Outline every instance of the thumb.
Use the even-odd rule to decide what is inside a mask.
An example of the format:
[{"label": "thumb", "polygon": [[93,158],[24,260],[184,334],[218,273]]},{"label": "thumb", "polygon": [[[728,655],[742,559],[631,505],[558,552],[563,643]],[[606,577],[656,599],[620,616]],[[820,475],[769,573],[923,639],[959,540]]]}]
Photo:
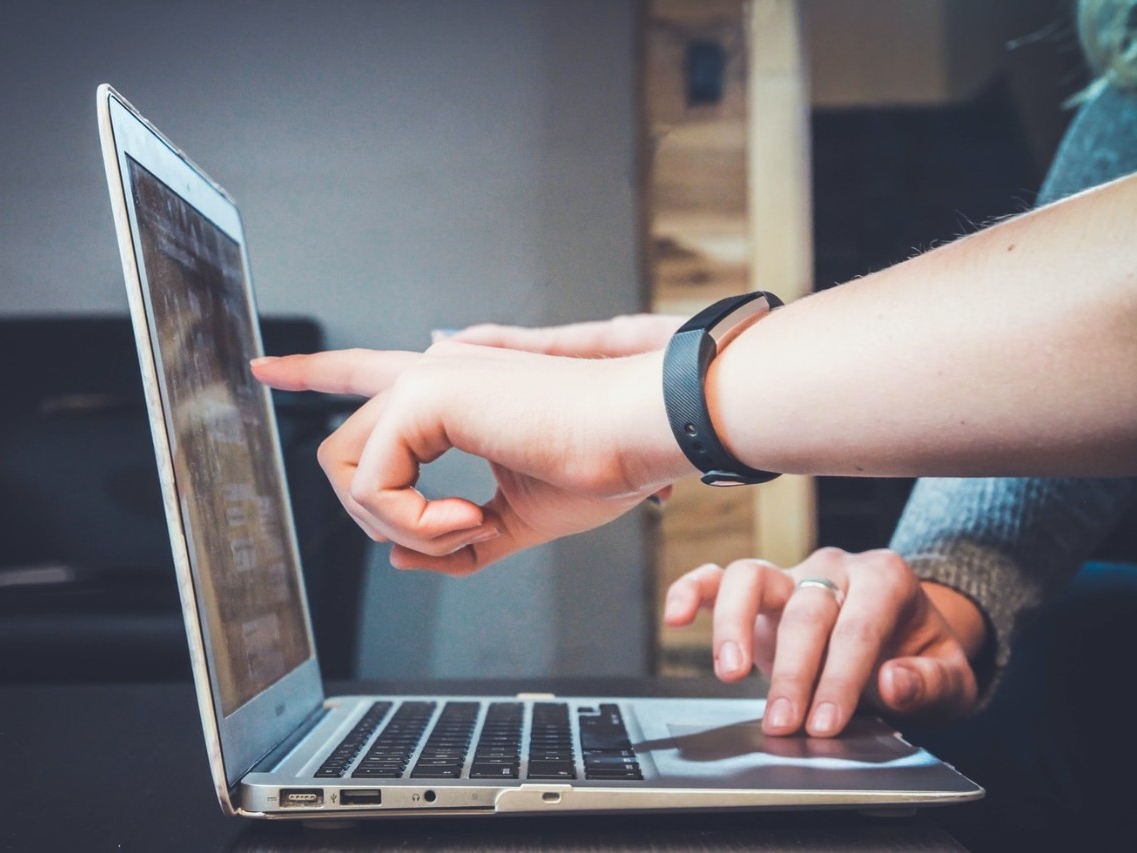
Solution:
[{"label": "thumb", "polygon": [[939,657],[928,656],[897,658],[886,662],[880,669],[878,677],[878,694],[883,707],[901,714],[928,713],[951,717],[963,715],[974,705],[977,695],[977,686],[974,673],[964,654],[960,653]]}]

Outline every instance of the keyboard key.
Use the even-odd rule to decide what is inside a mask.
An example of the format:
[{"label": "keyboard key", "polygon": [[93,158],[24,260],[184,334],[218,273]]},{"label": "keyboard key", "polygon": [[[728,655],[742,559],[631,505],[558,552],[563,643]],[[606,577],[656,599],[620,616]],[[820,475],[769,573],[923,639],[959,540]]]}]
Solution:
[{"label": "keyboard key", "polygon": [[530,760],[528,764],[528,770],[527,779],[576,779],[576,771],[574,762],[570,760],[550,761],[536,761]]},{"label": "keyboard key", "polygon": [[352,774],[353,777],[370,777],[396,778],[401,777],[436,708],[436,703],[429,701],[409,701],[401,704],[387,724],[380,733],[357,768]]},{"label": "keyboard key", "polygon": [[596,711],[581,708],[579,717],[581,744],[586,779],[610,781],[639,780],[643,778],[642,771],[636,758],[618,704],[614,703],[601,703]]},{"label": "keyboard key", "polygon": [[322,778],[342,777],[347,769],[390,710],[392,703],[388,701],[374,702],[356,724],[316,772],[316,776]]},{"label": "keyboard key", "polygon": [[445,705],[411,773],[411,778],[460,778],[473,732],[477,723],[480,706],[478,702],[452,701]]},{"label": "keyboard key", "polygon": [[609,768],[587,768],[585,778],[589,780],[643,780],[642,773],[638,766],[623,769]]},{"label": "keyboard key", "polygon": [[509,779],[519,778],[520,754],[524,707],[520,702],[496,702],[490,704],[475,751],[470,771],[470,778]]},{"label": "keyboard key", "polygon": [[479,779],[517,779],[519,775],[519,764],[515,762],[508,764],[494,764],[475,761],[470,768],[470,778]]},{"label": "keyboard key", "polygon": [[567,704],[556,702],[540,702],[533,706],[528,756],[527,779],[567,780],[576,778],[575,754],[569,713]]}]

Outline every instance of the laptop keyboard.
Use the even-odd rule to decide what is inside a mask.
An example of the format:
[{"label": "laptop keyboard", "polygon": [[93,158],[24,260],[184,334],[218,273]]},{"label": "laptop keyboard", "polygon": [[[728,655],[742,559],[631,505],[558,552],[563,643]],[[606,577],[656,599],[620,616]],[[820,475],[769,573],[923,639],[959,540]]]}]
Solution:
[{"label": "laptop keyboard", "polygon": [[476,748],[469,774],[470,778],[485,779],[519,779],[520,757],[520,746],[524,721],[523,704],[516,702],[497,702],[489,705],[484,726]]},{"label": "laptop keyboard", "polygon": [[411,772],[411,777],[443,779],[460,778],[468,751],[473,732],[478,719],[479,704],[475,702],[448,702],[443,710]]},{"label": "laptop keyboard", "polygon": [[[581,769],[586,780],[639,780],[643,777],[617,703],[578,708],[576,722],[579,734],[575,738],[569,704],[561,702],[495,702],[487,704],[483,720],[479,701],[447,701],[427,734],[439,703],[431,701],[404,701],[391,713],[394,703],[386,700],[374,703],[316,772],[316,777],[337,778],[350,774],[354,778],[498,779],[576,780]],[[529,737],[522,750],[527,727]]]}]

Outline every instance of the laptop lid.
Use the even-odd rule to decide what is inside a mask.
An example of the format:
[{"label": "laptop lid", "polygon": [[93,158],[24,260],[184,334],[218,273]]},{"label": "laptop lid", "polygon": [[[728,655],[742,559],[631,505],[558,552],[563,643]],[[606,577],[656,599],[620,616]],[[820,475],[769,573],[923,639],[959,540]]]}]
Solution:
[{"label": "laptop lid", "polygon": [[102,147],[184,615],[198,697],[215,783],[223,802],[242,775],[321,705],[323,695],[270,392],[252,378],[246,364],[262,352],[242,223],[234,200],[108,85],[97,92]]}]

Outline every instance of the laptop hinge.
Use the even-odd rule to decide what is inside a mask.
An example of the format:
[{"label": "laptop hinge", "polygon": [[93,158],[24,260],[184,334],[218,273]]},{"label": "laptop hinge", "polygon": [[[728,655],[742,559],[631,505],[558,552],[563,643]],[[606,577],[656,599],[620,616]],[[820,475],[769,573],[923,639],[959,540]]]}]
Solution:
[{"label": "laptop hinge", "polygon": [[253,766],[250,772],[272,772],[285,758],[316,726],[327,714],[330,710],[325,706],[321,705],[300,723],[288,736],[265,755]]}]

